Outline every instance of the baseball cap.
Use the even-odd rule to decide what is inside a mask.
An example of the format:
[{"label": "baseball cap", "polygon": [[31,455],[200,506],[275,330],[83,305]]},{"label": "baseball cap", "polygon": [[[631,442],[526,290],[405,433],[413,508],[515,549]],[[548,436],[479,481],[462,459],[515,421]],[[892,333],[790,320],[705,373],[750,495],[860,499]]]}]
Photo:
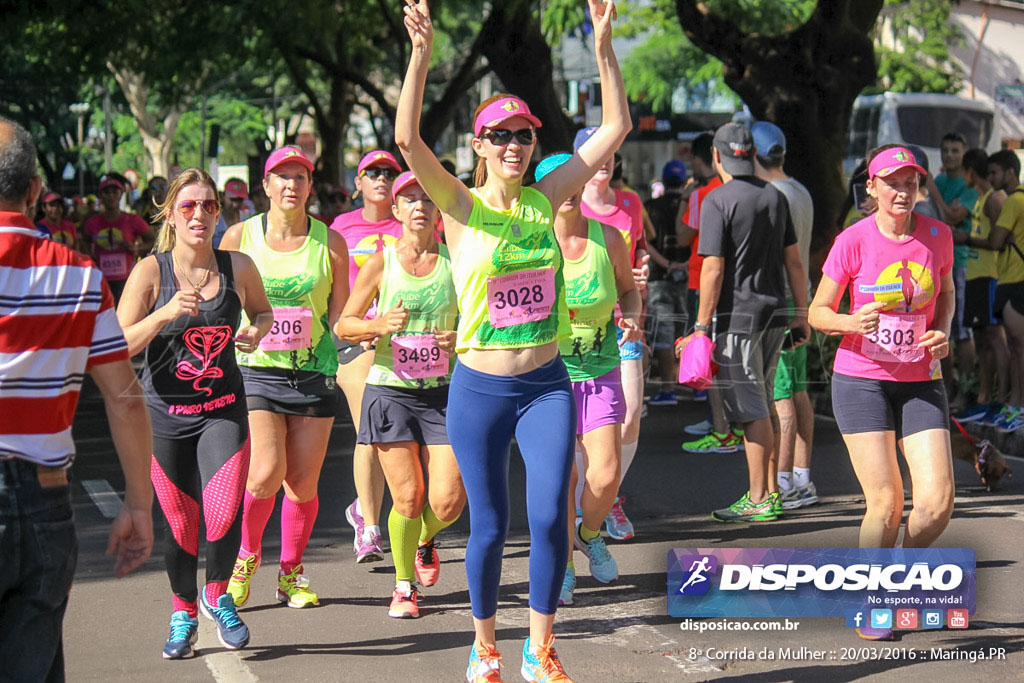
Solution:
[{"label": "baseball cap", "polygon": [[389,166],[398,172],[402,171],[400,164],[394,156],[389,152],[385,150],[375,150],[366,154],[360,161],[357,167],[357,175],[361,175],[366,168],[377,165]]},{"label": "baseball cap", "polygon": [[677,187],[683,185],[686,181],[688,173],[685,163],[680,160],[669,160],[663,167],[661,176],[664,183],[671,187]]},{"label": "baseball cap", "polygon": [[556,153],[543,158],[537,165],[534,171],[535,182],[539,182],[545,176],[559,167],[572,158],[570,154],[566,153]]},{"label": "baseball cap", "polygon": [[573,148],[574,152],[579,150],[580,147],[596,132],[597,128],[596,126],[582,128],[576,133],[573,144]]},{"label": "baseball cap", "polygon": [[723,125],[716,131],[712,143],[719,153],[722,166],[727,173],[734,176],[747,176],[754,175],[754,166],[753,162],[754,150],[753,140],[749,129],[742,124],[731,122]]},{"label": "baseball cap", "polygon": [[115,187],[124,192],[124,185],[121,181],[114,177],[106,177],[100,181],[99,189],[100,193],[109,187]]},{"label": "baseball cap", "polygon": [[55,201],[63,201],[63,197],[58,193],[52,191],[45,194],[42,199],[42,204],[48,204]]},{"label": "baseball cap", "polygon": [[226,181],[225,186],[225,193],[228,197],[233,198],[248,199],[248,189],[246,183],[240,179],[236,178],[233,178]]},{"label": "baseball cap", "polygon": [[927,172],[917,163],[914,154],[904,147],[894,147],[886,149],[875,155],[868,166],[868,172],[869,178],[886,177],[902,168],[908,167],[913,168],[923,175]]},{"label": "baseball cap", "polygon": [[477,116],[474,122],[474,136],[478,138],[484,128],[492,128],[509,119],[518,116],[525,118],[536,128],[542,127],[542,122],[530,112],[528,105],[518,97],[508,96],[496,100],[485,107]]},{"label": "baseball cap", "polygon": [[312,173],[315,168],[313,163],[300,148],[293,146],[285,146],[272,152],[265,165],[264,172],[265,176],[277,167],[285,163],[294,161],[299,163]]},{"label": "baseball cap", "polygon": [[786,138],[782,130],[776,124],[766,121],[756,121],[749,128],[758,154],[765,157],[773,157],[785,155],[786,150]]},{"label": "baseball cap", "polygon": [[398,193],[414,184],[419,184],[417,179],[411,171],[405,171],[398,176],[394,182],[392,190],[393,198],[397,199]]}]

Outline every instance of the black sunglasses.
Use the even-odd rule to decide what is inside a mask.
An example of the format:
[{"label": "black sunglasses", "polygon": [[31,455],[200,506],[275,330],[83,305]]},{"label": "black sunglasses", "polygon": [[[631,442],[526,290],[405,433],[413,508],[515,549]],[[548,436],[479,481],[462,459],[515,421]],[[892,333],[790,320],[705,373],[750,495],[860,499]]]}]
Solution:
[{"label": "black sunglasses", "polygon": [[535,139],[535,131],[531,128],[526,128],[514,131],[500,128],[486,131],[481,137],[485,138],[493,144],[497,146],[504,146],[510,144],[514,138],[520,145],[530,145],[534,143]]},{"label": "black sunglasses", "polygon": [[399,175],[397,171],[389,167],[371,167],[363,170],[362,175],[371,179],[375,179],[383,175],[388,180],[393,181]]}]

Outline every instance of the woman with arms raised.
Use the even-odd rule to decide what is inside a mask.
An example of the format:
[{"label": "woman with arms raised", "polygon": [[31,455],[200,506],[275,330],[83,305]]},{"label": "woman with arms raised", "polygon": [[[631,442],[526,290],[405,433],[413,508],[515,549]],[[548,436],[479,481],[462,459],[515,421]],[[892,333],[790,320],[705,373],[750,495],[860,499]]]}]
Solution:
[{"label": "woman with arms raised", "polygon": [[466,565],[476,638],[467,671],[467,680],[500,681],[500,657],[495,644],[495,621],[503,549],[509,522],[508,472],[509,444],[514,434],[526,466],[528,519],[531,533],[530,572],[530,634],[524,644],[522,674],[527,680],[568,681],[553,647],[552,627],[568,555],[566,498],[574,449],[576,416],[568,372],[558,353],[558,340],[570,333],[560,254],[553,228],[553,210],[585,183],[623,141],[631,126],[623,84],[610,39],[614,4],[588,0],[604,105],[602,125],[571,159],[531,187],[522,187],[541,123],[519,97],[498,94],[484,101],[475,113],[473,148],[478,157],[476,188],[471,191],[446,171],[419,134],[418,125],[433,42],[433,30],[426,0],[406,0],[405,20],[413,48],[396,115],[396,144],[423,188],[443,214],[460,314],[456,345],[459,356],[450,385],[448,434],[465,484],[471,519]]}]

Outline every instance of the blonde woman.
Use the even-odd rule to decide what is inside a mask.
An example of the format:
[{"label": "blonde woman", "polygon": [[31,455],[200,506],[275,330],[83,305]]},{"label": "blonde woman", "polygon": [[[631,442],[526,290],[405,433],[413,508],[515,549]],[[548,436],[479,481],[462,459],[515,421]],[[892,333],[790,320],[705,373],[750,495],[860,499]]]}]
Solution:
[{"label": "blonde woman", "polygon": [[[241,504],[249,463],[249,434],[242,376],[235,360],[235,349],[254,350],[274,320],[259,273],[249,256],[213,250],[212,239],[220,210],[215,182],[201,169],[191,168],[176,176],[160,209],[161,228],[155,254],[143,259],[129,276],[117,312],[131,355],[146,351],[141,381],[149,408],[154,437],[151,477],[167,525],[165,563],[172,590],[171,632],[162,652],[166,659],[192,657],[199,609],[216,623],[220,642],[231,650],[243,647],[249,642],[249,631],[237,615],[231,596],[226,593],[241,535]],[[200,508],[206,528],[206,582],[199,600],[196,581]],[[252,323],[239,327],[243,309]]]}]

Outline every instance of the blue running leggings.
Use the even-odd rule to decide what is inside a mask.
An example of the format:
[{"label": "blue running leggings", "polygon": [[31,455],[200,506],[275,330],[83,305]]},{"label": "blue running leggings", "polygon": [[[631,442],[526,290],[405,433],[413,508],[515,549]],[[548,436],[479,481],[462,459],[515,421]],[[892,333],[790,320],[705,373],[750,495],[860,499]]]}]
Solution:
[{"label": "blue running leggings", "polygon": [[527,512],[530,532],[529,579],[529,607],[542,614],[554,614],[568,558],[567,507],[568,486],[575,445],[576,412],[570,381],[560,356],[534,371],[516,376],[497,376],[475,371],[458,362],[451,378],[447,416],[447,430],[465,486],[470,512],[470,531],[465,560],[473,616],[482,620],[496,615],[503,551],[509,527],[509,501],[508,478],[511,439],[514,433],[526,467]]}]

